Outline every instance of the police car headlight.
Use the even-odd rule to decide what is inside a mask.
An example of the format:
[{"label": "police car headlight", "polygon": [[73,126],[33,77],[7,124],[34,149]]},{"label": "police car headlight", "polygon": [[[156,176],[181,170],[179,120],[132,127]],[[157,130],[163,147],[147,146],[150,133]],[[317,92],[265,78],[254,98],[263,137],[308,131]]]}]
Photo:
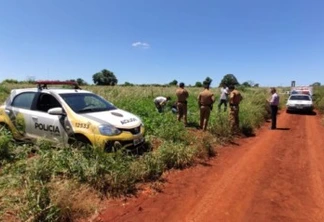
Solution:
[{"label": "police car headlight", "polygon": [[111,136],[120,134],[121,132],[120,130],[113,126],[109,124],[103,124],[105,125],[100,125],[99,128],[100,133],[103,135]]}]

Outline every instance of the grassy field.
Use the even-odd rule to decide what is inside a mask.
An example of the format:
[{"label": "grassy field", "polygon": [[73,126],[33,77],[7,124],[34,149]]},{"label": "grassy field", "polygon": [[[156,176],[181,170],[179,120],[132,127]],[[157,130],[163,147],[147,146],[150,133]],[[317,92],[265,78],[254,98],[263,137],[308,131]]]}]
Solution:
[{"label": "grassy field", "polygon": [[[208,132],[197,131],[199,116],[197,97],[202,88],[187,88],[190,95],[188,103],[190,127],[184,127],[182,123],[176,122],[176,117],[171,111],[170,105],[162,115],[156,111],[152,100],[157,96],[171,96],[172,100],[170,104],[175,101],[175,87],[123,87],[119,86],[111,87],[88,86],[83,88],[89,90],[102,96],[113,103],[118,107],[139,115],[145,123],[148,152],[127,154],[121,150],[115,153],[107,153],[97,149],[87,149],[79,150],[68,147],[55,148],[48,142],[39,140],[37,144],[18,144],[14,142],[9,132],[2,130],[0,136],[0,218],[7,221],[72,221],[89,216],[98,209],[101,198],[105,197],[120,196],[135,193],[140,184],[147,183],[153,187],[157,185],[164,171],[174,168],[180,169],[194,165],[217,154],[217,145],[231,141],[233,137],[229,128],[227,112],[218,112],[216,103],[212,112]],[[251,136],[257,128],[261,126],[269,116],[269,109],[266,100],[269,96],[269,89],[257,88],[240,88],[244,98],[240,110],[240,127],[242,135]],[[34,87],[30,85],[1,84],[0,89],[0,103],[4,101],[12,88]],[[324,96],[323,88],[317,90],[318,94],[316,102],[323,112]],[[219,89],[212,89],[218,100],[219,96]],[[286,95],[282,94],[281,107],[285,103]]]}]

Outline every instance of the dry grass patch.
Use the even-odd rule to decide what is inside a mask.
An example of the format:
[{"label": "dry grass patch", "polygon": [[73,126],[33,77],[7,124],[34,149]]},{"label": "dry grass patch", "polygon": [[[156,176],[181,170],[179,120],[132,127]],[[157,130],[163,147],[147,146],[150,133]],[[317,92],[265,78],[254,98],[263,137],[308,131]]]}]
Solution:
[{"label": "dry grass patch", "polygon": [[51,191],[51,195],[52,203],[59,207],[60,211],[60,221],[76,221],[82,218],[86,218],[96,213],[98,209],[100,202],[100,198],[96,191],[88,185],[84,184],[80,184],[71,180],[58,180],[50,183],[49,186]]}]

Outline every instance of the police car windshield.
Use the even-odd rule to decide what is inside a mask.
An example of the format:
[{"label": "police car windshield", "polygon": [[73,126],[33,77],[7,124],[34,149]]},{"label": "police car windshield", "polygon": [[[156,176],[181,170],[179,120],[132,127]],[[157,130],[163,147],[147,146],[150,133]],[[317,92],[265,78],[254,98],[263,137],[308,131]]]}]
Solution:
[{"label": "police car windshield", "polygon": [[310,99],[310,97],[305,95],[306,96],[291,96],[289,100],[305,100],[309,101]]},{"label": "police car windshield", "polygon": [[104,111],[108,111],[117,109],[116,107],[107,101],[100,97],[94,94],[90,93],[66,93],[68,94],[63,93],[65,94],[60,94],[60,95],[63,99],[70,107],[74,112],[79,113],[99,112]]}]

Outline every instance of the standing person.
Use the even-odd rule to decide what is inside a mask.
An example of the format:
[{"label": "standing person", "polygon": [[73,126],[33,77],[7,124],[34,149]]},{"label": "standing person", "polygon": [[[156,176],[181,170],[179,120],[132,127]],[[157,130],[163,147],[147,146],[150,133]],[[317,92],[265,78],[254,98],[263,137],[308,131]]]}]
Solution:
[{"label": "standing person", "polygon": [[171,100],[171,99],[168,95],[168,97],[159,96],[155,98],[154,101],[155,106],[160,114],[161,113],[163,112],[163,109],[167,103],[167,101]]},{"label": "standing person", "polygon": [[230,93],[229,98],[230,114],[229,116],[230,126],[233,133],[238,133],[239,131],[239,105],[243,98],[241,94],[238,90],[236,90],[234,85],[230,85],[232,86],[229,86],[229,91]]},{"label": "standing person", "polygon": [[271,128],[269,129],[273,130],[276,129],[277,115],[278,111],[279,99],[280,99],[278,93],[277,95],[276,90],[273,86],[272,88],[270,88],[271,97],[268,101],[270,105],[271,111],[271,119],[272,123],[271,124]]},{"label": "standing person", "polygon": [[219,112],[221,109],[222,104],[224,104],[224,113],[227,109],[227,105],[228,95],[228,88],[223,85],[221,89],[220,102],[219,100],[218,108]]},{"label": "standing person", "polygon": [[201,92],[200,93],[198,97],[198,103],[200,110],[200,128],[204,130],[204,131],[207,130],[208,121],[209,121],[210,112],[212,109],[213,104],[215,101],[214,95],[209,89],[209,85],[210,84],[206,83],[204,85],[204,90]]},{"label": "standing person", "polygon": [[176,91],[177,101],[177,112],[178,110],[177,117],[178,121],[181,121],[182,117],[184,120],[184,124],[187,125],[187,99],[189,96],[189,95],[188,91],[184,88],[185,85],[182,81],[179,85],[179,87]]}]

